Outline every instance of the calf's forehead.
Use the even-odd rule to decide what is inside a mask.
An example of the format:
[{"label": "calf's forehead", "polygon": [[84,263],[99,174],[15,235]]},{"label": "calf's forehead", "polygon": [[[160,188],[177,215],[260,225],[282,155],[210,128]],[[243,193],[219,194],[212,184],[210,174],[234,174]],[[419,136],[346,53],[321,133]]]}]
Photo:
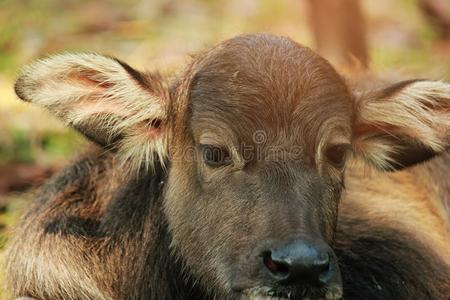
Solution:
[{"label": "calf's forehead", "polygon": [[255,131],[264,130],[268,136],[280,137],[284,132],[289,139],[311,139],[324,130],[323,127],[339,127],[344,131],[350,131],[350,120],[352,116],[352,106],[351,97],[344,82],[328,63],[309,49],[298,44],[289,39],[267,35],[257,35],[255,36],[243,36],[224,42],[202,56],[191,87],[191,124],[195,135],[207,130],[234,133],[245,139],[251,139]]}]

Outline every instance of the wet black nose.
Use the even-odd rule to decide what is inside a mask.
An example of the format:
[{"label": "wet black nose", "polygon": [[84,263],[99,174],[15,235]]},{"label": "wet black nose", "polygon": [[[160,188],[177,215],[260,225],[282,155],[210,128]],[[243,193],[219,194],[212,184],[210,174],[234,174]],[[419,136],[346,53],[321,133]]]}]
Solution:
[{"label": "wet black nose", "polygon": [[330,276],[330,256],[327,247],[309,241],[299,240],[292,243],[263,252],[263,260],[265,267],[269,270],[272,277],[279,283],[286,284],[301,282],[316,285],[325,284]]}]

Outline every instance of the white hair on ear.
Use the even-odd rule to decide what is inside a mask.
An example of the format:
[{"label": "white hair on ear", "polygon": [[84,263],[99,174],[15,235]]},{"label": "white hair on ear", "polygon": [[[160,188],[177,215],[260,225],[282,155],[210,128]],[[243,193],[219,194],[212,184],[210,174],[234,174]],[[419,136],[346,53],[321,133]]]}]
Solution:
[{"label": "white hair on ear", "polygon": [[[401,146],[395,143],[395,138],[402,136],[422,144],[436,152],[442,151],[448,146],[450,133],[450,84],[438,81],[416,81],[410,83],[394,92],[378,98],[374,97],[360,97],[357,106],[356,130],[360,127],[368,126],[377,129],[376,133],[372,130],[365,130],[355,136],[355,151],[382,169],[389,169],[393,162],[392,156],[399,151]],[[379,133],[391,135],[392,139],[380,138]]]},{"label": "white hair on ear", "polygon": [[[104,140],[111,143],[115,137],[120,136],[119,140],[115,141],[118,151],[119,159],[130,164],[135,171],[143,167],[150,168],[157,157],[163,163],[166,157],[165,134],[161,128],[152,128],[152,121],[162,122],[166,119],[165,102],[164,95],[159,95],[151,92],[140,84],[124,67],[120,62],[113,58],[95,54],[61,54],[37,61],[23,68],[16,85],[17,94],[23,99],[45,107],[62,119],[69,125],[79,128],[92,128],[101,133]],[[164,83],[160,82],[156,84],[160,87]]]},{"label": "white hair on ear", "polygon": [[356,143],[355,150],[355,154],[361,156],[366,160],[370,162],[377,168],[383,170],[392,170],[395,163],[393,155],[398,153],[400,150],[396,144],[392,143],[385,139],[379,138],[373,138],[369,134],[366,138],[362,136]]}]

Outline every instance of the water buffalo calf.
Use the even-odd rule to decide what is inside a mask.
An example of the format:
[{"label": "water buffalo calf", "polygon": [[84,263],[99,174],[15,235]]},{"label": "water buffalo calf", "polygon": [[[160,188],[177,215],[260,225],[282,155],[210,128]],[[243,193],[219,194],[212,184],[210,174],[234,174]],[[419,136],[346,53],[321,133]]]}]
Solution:
[{"label": "water buffalo calf", "polygon": [[309,49],[283,37],[257,34],[238,36],[197,55],[179,76],[170,80],[155,73],[141,72],[114,58],[95,54],[62,54],[43,59],[26,66],[19,75],[15,88],[21,99],[44,107],[98,145],[46,184],[23,217],[6,255],[6,280],[13,297],[51,299],[273,299],[450,299],[449,155],[450,137],[450,84],[436,81],[412,80],[361,90],[343,80],[328,62]]}]

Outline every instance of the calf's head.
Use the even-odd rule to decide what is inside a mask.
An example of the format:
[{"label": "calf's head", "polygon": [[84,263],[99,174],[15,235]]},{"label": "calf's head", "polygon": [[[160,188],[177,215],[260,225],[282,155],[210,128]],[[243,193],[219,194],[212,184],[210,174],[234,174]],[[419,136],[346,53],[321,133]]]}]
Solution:
[{"label": "calf's head", "polygon": [[352,92],[328,62],[310,50],[286,38],[267,35],[245,35],[226,41],[201,54],[170,84],[155,74],[138,72],[126,64],[113,58],[92,54],[60,55],[41,60],[24,68],[16,84],[16,91],[20,98],[44,106],[101,146],[117,152],[117,157],[134,171],[151,172],[154,163],[166,163],[167,175],[164,190],[164,212],[173,239],[172,250],[186,266],[186,273],[208,293],[219,298],[264,299],[315,297],[338,300],[342,295],[342,286],[338,264],[332,248],[346,161],[350,153],[382,170],[395,170],[423,161],[449,147],[450,86],[441,82],[425,81],[406,81],[380,89],[359,93]]}]

